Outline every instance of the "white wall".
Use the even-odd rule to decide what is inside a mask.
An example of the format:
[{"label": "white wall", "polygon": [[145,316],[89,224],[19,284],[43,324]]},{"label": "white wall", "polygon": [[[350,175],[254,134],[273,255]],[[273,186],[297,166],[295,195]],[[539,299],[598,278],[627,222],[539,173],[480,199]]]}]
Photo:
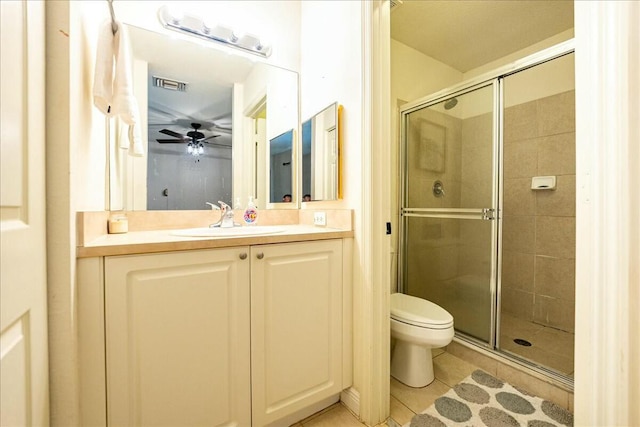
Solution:
[{"label": "white wall", "polygon": [[[371,326],[364,325],[358,306],[358,296],[367,293],[370,285],[363,282],[363,270],[364,236],[362,211],[363,193],[363,146],[366,142],[363,138],[363,83],[362,4],[356,1],[301,1],[301,110],[303,122],[336,101],[343,106],[342,136],[343,140],[343,199],[335,201],[309,202],[306,207],[313,209],[336,209],[345,208],[354,209],[354,252],[353,256],[354,334],[354,361],[370,358],[369,349],[363,348],[362,341],[363,329]],[[354,366],[353,386],[358,390],[369,389],[358,369]]]},{"label": "white wall", "polygon": [[570,29],[541,41],[525,48],[488,63],[466,72],[463,76],[463,80],[465,80],[473,78],[527,56],[570,39],[574,37],[574,30]]},{"label": "white wall", "polygon": [[362,108],[361,87],[362,76],[361,63],[362,59],[360,6],[359,2],[343,1],[306,1],[302,2],[301,15],[301,120],[305,121],[336,101],[344,107],[343,112],[343,200],[331,202],[315,202],[309,207],[316,208],[356,208],[361,200],[361,174],[360,151],[362,122],[361,117]]}]

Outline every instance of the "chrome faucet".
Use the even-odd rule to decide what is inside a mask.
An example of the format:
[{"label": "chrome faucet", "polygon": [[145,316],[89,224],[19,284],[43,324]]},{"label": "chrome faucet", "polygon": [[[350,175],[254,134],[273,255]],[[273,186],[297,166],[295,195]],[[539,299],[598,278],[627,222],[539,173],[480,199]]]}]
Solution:
[{"label": "chrome faucet", "polygon": [[219,221],[215,223],[209,225],[209,227],[231,228],[235,226],[234,219],[234,213],[232,208],[227,204],[221,201],[217,201],[220,205],[221,216]]}]

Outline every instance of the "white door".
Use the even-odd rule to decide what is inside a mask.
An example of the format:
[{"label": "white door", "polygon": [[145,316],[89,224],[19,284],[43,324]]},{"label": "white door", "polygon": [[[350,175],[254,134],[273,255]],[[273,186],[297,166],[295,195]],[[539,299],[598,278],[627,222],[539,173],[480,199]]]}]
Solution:
[{"label": "white door", "polygon": [[26,425],[49,425],[46,268],[44,129],[44,3],[40,1],[4,1],[0,2],[0,53],[1,75],[0,118],[0,215],[1,232],[0,303],[0,426]]}]

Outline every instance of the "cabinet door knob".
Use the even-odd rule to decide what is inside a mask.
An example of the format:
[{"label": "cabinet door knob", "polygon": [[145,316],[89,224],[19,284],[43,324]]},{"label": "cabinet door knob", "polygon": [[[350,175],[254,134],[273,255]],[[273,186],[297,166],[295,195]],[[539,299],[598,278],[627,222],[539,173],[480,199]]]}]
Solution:
[{"label": "cabinet door knob", "polygon": [[264,254],[262,253],[258,253],[257,255],[257,259],[262,259],[264,258]]},{"label": "cabinet door knob", "polygon": [[245,260],[247,257],[247,253],[241,253],[240,252],[239,257],[241,260]]}]

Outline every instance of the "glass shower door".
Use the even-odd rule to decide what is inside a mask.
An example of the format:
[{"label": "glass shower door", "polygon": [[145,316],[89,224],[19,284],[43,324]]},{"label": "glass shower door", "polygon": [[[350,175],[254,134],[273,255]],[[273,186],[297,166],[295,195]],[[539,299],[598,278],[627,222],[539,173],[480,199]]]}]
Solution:
[{"label": "glass shower door", "polygon": [[449,98],[406,108],[402,113],[402,136],[403,186],[401,220],[403,242],[400,246],[400,291],[438,304],[452,314],[456,331],[492,346],[494,342],[495,288],[497,227],[495,217],[497,210],[497,148],[494,116],[495,82]]}]

